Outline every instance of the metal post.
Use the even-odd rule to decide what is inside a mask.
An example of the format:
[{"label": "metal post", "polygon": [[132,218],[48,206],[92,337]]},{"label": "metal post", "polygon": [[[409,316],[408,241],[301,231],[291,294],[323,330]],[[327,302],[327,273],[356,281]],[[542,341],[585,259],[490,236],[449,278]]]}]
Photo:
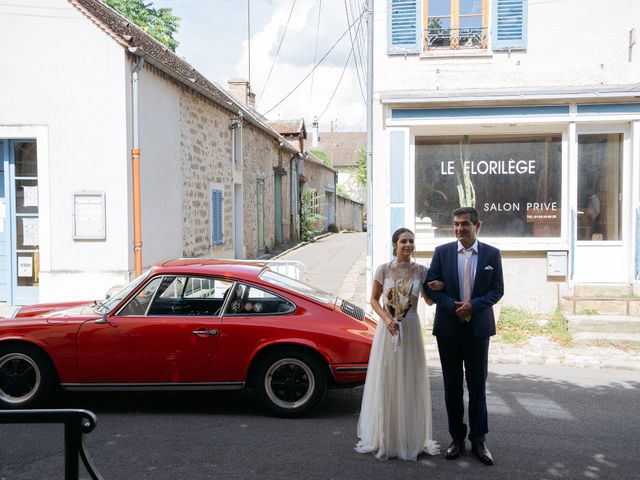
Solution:
[{"label": "metal post", "polygon": [[65,462],[65,480],[77,480],[79,477],[79,453],[81,449],[81,437],[82,433],[79,421],[69,421],[64,423]]},{"label": "metal post", "polygon": [[373,247],[372,234],[375,224],[373,208],[372,187],[373,173],[372,169],[373,163],[372,159],[373,151],[373,66],[374,59],[373,52],[373,0],[367,0],[367,80],[366,84],[367,88],[367,122],[366,158],[367,174],[366,190],[367,220],[367,251],[366,274],[366,281],[367,291],[370,291],[372,283],[372,249]]}]

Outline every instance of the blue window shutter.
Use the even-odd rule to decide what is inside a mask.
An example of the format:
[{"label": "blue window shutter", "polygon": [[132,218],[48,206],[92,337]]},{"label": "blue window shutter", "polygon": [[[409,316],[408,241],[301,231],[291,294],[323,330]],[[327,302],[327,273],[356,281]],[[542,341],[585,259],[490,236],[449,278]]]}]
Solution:
[{"label": "blue window shutter", "polygon": [[211,192],[211,233],[212,245],[218,245],[223,243],[223,229],[222,206],[223,198],[222,191],[213,189]]},{"label": "blue window shutter", "polygon": [[421,23],[422,0],[388,0],[388,53],[392,54],[415,53],[420,53],[422,46],[423,29]]},{"label": "blue window shutter", "polygon": [[527,45],[527,0],[495,0],[493,14],[493,50],[517,50],[526,49]]}]

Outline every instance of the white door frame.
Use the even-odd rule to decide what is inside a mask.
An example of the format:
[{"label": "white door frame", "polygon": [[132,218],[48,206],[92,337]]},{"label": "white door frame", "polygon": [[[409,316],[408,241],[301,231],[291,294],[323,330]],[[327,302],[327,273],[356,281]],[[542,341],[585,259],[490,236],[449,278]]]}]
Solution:
[{"label": "white door frame", "polygon": [[[571,211],[578,212],[578,139],[580,135],[618,133],[622,134],[623,141],[622,148],[622,186],[621,239],[617,241],[604,241],[582,240],[575,239],[574,248],[574,274],[572,279],[574,283],[632,283],[635,270],[635,259],[633,255],[634,248],[633,244],[635,223],[632,206],[633,194],[633,180],[637,174],[632,167],[631,150],[631,131],[628,124],[590,125],[577,125],[570,133],[570,178],[569,187]],[[577,218],[573,213],[571,219],[577,236]]]}]

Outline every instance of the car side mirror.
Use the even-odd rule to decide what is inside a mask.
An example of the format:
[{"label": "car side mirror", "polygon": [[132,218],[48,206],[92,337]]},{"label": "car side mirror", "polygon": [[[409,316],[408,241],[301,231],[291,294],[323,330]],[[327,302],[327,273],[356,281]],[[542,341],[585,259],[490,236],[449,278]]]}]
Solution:
[{"label": "car side mirror", "polygon": [[101,318],[97,319],[95,322],[97,324],[108,324],[113,327],[115,327],[115,325],[111,322],[110,322],[108,318],[107,313],[103,313]]}]

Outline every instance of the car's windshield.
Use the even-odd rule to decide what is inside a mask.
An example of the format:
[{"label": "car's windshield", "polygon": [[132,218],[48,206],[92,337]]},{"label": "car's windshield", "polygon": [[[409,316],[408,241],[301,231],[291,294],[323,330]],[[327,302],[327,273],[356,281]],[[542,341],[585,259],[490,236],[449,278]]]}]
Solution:
[{"label": "car's windshield", "polygon": [[335,296],[305,283],[278,273],[266,268],[260,274],[260,278],[265,281],[274,285],[286,288],[298,294],[306,296],[323,303],[335,303]]},{"label": "car's windshield", "polygon": [[103,302],[97,303],[94,308],[95,312],[102,315],[110,312],[139,285],[151,274],[151,270],[148,270],[138,277],[129,284],[118,291]]}]

